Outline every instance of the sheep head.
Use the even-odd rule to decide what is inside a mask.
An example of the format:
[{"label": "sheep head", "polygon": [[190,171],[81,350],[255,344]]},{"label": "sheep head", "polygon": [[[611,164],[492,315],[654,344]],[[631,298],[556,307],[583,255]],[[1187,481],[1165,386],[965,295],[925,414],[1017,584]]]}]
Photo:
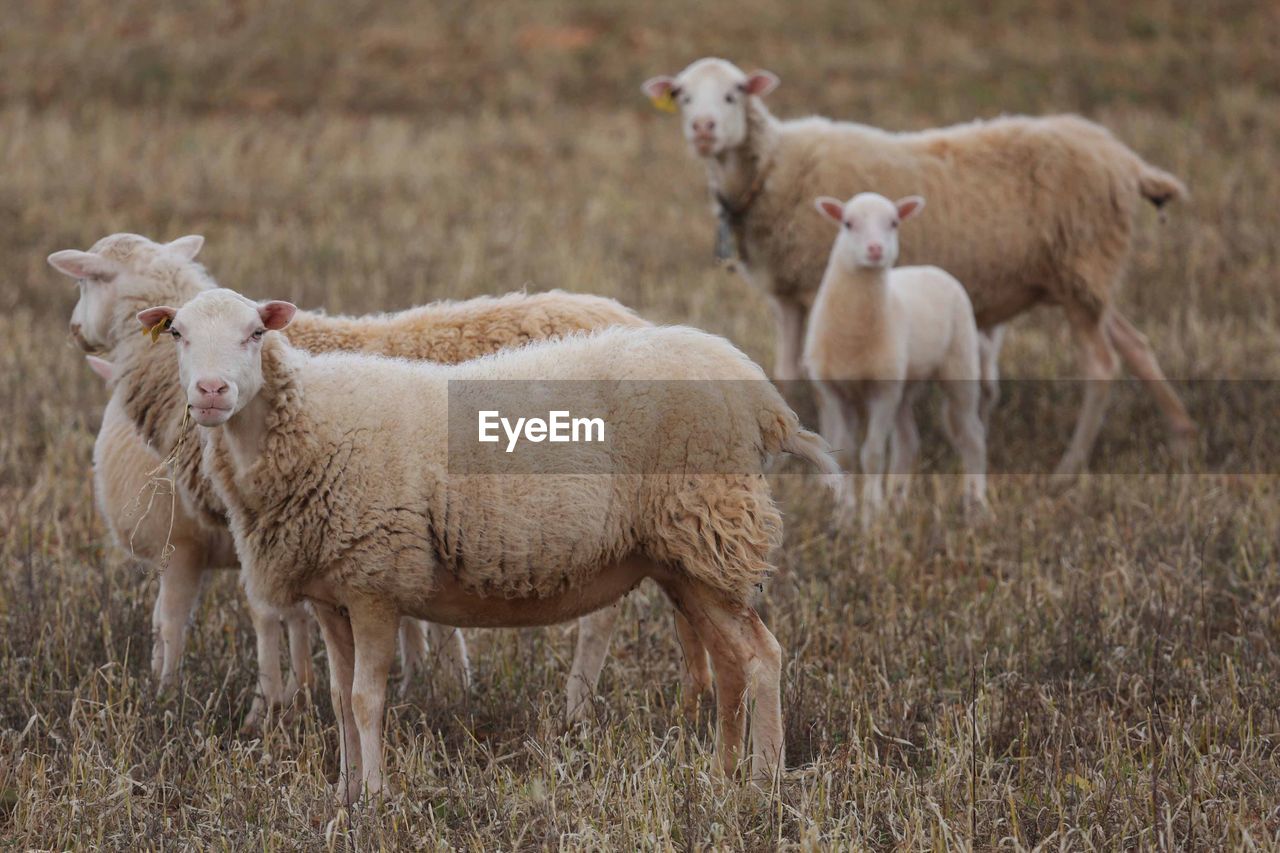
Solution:
[{"label": "sheep head", "polygon": [[283,300],[256,303],[229,289],[215,289],[202,292],[177,310],[167,306],[153,307],[138,313],[137,318],[145,329],[165,328],[177,349],[180,381],[187,395],[188,407],[195,423],[207,427],[220,426],[245,407],[263,387],[262,344],[267,331],[284,329],[293,318],[297,307]]},{"label": "sheep head", "polygon": [[70,249],[56,252],[48,256],[48,263],[56,270],[76,280],[80,295],[70,321],[70,335],[84,352],[109,351],[116,343],[116,308],[123,298],[146,292],[158,265],[192,261],[205,241],[200,235],[188,235],[162,245],[137,234],[119,233],[101,239],[88,251]]},{"label": "sheep head", "polygon": [[751,97],[764,97],[778,85],[780,79],[771,72],[760,70],[747,74],[726,59],[704,58],[693,63],[675,77],[661,76],[652,78],[643,84],[642,89],[658,107],[669,109],[674,106],[681,114],[685,138],[696,155],[705,158],[714,157],[739,147],[746,142],[748,129],[748,102]]},{"label": "sheep head", "polygon": [[840,226],[832,253],[842,265],[851,268],[890,268],[895,264],[899,254],[898,230],[900,223],[917,214],[925,206],[922,196],[909,196],[895,202],[877,193],[863,192],[846,202],[827,196],[815,199],[815,208],[824,216]]}]

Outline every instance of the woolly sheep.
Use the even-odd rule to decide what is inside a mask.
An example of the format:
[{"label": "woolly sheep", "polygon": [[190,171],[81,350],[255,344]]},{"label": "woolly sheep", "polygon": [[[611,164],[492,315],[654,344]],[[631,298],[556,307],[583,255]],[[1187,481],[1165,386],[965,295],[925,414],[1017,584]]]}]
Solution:
[{"label": "woolly sheep", "polygon": [[[152,619],[152,672],[161,691],[173,686],[182,657],[188,630],[207,572],[220,569],[239,570],[232,539],[225,526],[211,528],[199,524],[156,475],[164,470],[164,460],[143,441],[123,408],[124,389],[116,388],[105,409],[93,450],[94,490],[99,511],[117,548],[157,569],[159,584]],[[258,730],[269,708],[289,706],[300,692],[309,692],[314,680],[309,619],[303,607],[278,612],[247,598],[255,634],[260,686],[242,726],[245,731]],[[411,682],[415,672],[426,669],[429,645],[437,650],[451,685],[465,690],[468,673],[465,645],[454,638],[455,629],[404,619],[401,624],[402,694]],[[85,356],[91,368],[110,386],[116,376],[113,363],[93,355]],[[289,637],[291,676],[286,684],[280,666],[281,621]]]},{"label": "woolly sheep", "polygon": [[[134,313],[156,303],[180,304],[217,284],[194,259],[204,242],[197,234],[161,245],[136,234],[116,234],[102,239],[88,252],[68,250],[52,254],[49,260],[56,269],[78,280],[81,294],[71,320],[71,334],[83,349],[111,351],[117,364],[126,412],[146,444],[173,460],[170,469],[186,512],[211,529],[226,529],[223,508],[199,472],[199,442],[183,440],[185,403],[175,382],[176,364],[169,348],[152,346],[137,334]],[[541,338],[611,325],[647,325],[645,321],[612,299],[553,291],[530,295],[518,293],[453,302],[444,301],[390,315],[347,317],[300,311],[289,330],[290,340],[311,351],[359,350],[445,362],[457,362]],[[567,689],[567,711],[570,721],[585,719],[590,713],[590,703],[619,613],[614,607],[580,619],[577,647]],[[685,704],[688,709],[696,707],[699,694],[710,689],[705,652],[677,614],[678,635],[695,643],[686,647]],[[464,642],[458,632],[432,639],[446,669],[464,684],[467,670]],[[407,676],[424,651],[420,633],[407,628],[403,640]],[[161,576],[162,598],[167,577]]]},{"label": "woolly sheep", "polygon": [[[1154,395],[1180,446],[1194,434],[1195,427],[1144,338],[1118,310],[1112,299],[1128,258],[1135,212],[1141,199],[1160,207],[1187,194],[1179,179],[1146,163],[1104,128],[1077,116],[1006,117],[920,132],[898,133],[816,117],[779,122],[762,101],[780,81],[766,70],[748,74],[723,59],[703,58],[673,77],[652,77],[642,88],[655,101],[678,104],[690,150],[704,161],[722,230],[735,239],[743,276],[771,295],[777,312],[777,379],[798,379],[806,314],[821,280],[829,246],[828,235],[805,209],[817,194],[833,191],[844,198],[871,187],[896,197],[917,191],[930,198],[931,213],[902,257],[906,264],[934,263],[956,275],[968,288],[980,329],[993,329],[1040,303],[1061,305],[1076,340],[1085,387],[1083,403],[1070,444],[1055,473],[1065,483],[1083,470],[1104,418],[1111,380],[1118,374],[1117,352]],[[824,429],[831,413],[824,409]]]},{"label": "woolly sheep", "polygon": [[[748,602],[772,569],[769,558],[780,537],[781,520],[760,467],[766,457],[785,451],[804,456],[833,478],[839,472],[821,438],[804,430],[762,371],[727,341],[689,328],[616,326],[591,334],[540,342],[455,366],[342,353],[307,355],[271,331],[286,328],[296,311],[288,302],[254,303],[230,290],[203,292],[178,310],[160,305],[137,315],[145,327],[168,321],[177,344],[181,388],[204,437],[203,469],[226,504],[250,594],[280,608],[308,600],[319,619],[328,652],[332,698],[340,723],[342,794],[347,800],[382,789],[382,717],[397,616],[406,615],[459,626],[516,626],[554,623],[607,607],[647,576],[660,583],[711,653],[717,681],[720,767],[731,773],[742,741],[745,700],[752,703],[752,778],[766,779],[783,766],[780,694],[781,648]],[[612,430],[603,445],[565,444],[554,473],[467,476],[484,446],[450,439],[447,419],[450,380],[589,380],[587,406]],[[627,382],[667,378],[729,382]],[[585,473],[603,458],[607,473]],[[673,457],[685,461],[682,468],[663,467]]]},{"label": "woolly sheep", "polygon": [[980,411],[981,362],[977,329],[968,296],[960,282],[938,267],[893,267],[899,253],[898,226],[921,211],[925,200],[915,195],[895,202],[875,193],[861,193],[845,203],[827,196],[815,200],[816,208],[840,227],[809,320],[803,358],[806,371],[832,408],[842,412],[851,431],[862,408],[868,425],[860,457],[863,479],[862,519],[865,525],[881,510],[884,501],[885,447],[892,432],[894,439],[889,467],[899,488],[904,488],[920,442],[912,408],[925,380],[940,379],[945,397],[943,424],[964,465],[966,505],[985,505],[986,443]]}]

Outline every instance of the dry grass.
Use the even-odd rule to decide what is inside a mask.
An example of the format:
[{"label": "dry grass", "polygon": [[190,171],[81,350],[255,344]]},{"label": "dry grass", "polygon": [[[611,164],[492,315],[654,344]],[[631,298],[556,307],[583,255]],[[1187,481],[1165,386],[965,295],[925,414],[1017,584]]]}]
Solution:
[{"label": "dry grass", "polygon": [[[816,111],[908,128],[1006,111],[1078,110],[1104,122],[1145,156],[1185,177],[1195,196],[1162,227],[1145,214],[1125,301],[1174,376],[1211,379],[1280,376],[1280,166],[1280,11],[1259,3],[987,2],[983,3],[661,3],[527,4],[197,3],[162,11],[141,3],[23,4],[7,11],[0,46],[0,407],[0,841],[24,848],[191,846],[691,847],[1213,847],[1280,844],[1280,538],[1276,476],[1092,476],[1067,496],[1048,496],[1036,476],[1005,476],[996,483],[997,520],[969,531],[934,493],[955,496],[947,477],[927,478],[906,513],[870,537],[828,534],[825,499],[806,478],[776,478],[789,523],[781,570],[763,605],[788,654],[784,699],[791,766],[779,796],[767,802],[711,776],[709,722],[680,726],[675,648],[666,604],[650,592],[635,595],[603,680],[598,725],[569,734],[558,723],[571,640],[566,630],[472,632],[477,689],[466,702],[440,699],[425,682],[391,712],[388,799],[350,812],[332,806],[324,784],[336,767],[328,703],[256,740],[235,735],[253,688],[251,632],[231,576],[212,583],[198,617],[179,694],[156,700],[147,670],[153,577],[107,547],[92,502],[87,460],[105,394],[63,336],[74,292],[45,266],[44,255],[119,230],[209,236],[204,260],[224,284],[351,313],[515,288],[556,286],[616,296],[656,320],[689,322],[729,336],[759,359],[771,358],[772,327],[765,299],[710,263],[711,229],[698,170],[683,153],[674,124],[645,107],[637,82],[713,51],[780,72],[779,113]],[[1072,349],[1048,311],[1018,323],[1003,362],[1013,376],[1066,376]],[[1072,402],[1003,427],[995,443],[1048,465],[1074,417]],[[1149,453],[1117,417],[1104,438],[1105,464],[1136,471]],[[1133,418],[1154,417],[1139,397]]]}]

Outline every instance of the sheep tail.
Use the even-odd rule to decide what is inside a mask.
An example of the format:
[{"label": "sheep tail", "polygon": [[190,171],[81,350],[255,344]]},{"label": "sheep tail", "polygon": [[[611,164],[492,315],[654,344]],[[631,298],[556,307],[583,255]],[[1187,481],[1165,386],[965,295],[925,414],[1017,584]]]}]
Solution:
[{"label": "sheep tail", "polygon": [[834,457],[832,449],[826,441],[817,433],[806,429],[797,429],[782,442],[782,450],[807,460],[821,472],[824,484],[839,498],[842,494],[844,478],[842,469]]},{"label": "sheep tail", "polygon": [[1138,165],[1138,182],[1140,194],[1158,209],[1162,209],[1167,203],[1187,197],[1188,191],[1185,185],[1175,175],[1139,160]]}]

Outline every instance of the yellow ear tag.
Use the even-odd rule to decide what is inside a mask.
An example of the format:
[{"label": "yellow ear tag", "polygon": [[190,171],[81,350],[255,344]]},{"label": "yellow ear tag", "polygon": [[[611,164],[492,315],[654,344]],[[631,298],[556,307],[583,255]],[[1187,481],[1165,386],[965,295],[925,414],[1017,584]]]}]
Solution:
[{"label": "yellow ear tag", "polygon": [[651,98],[652,105],[657,109],[664,112],[673,113],[677,112],[678,108],[672,93],[668,90],[661,95]]},{"label": "yellow ear tag", "polygon": [[142,331],[143,335],[150,335],[153,345],[158,339],[159,335],[168,330],[171,325],[171,319],[167,318],[162,321],[149,328],[144,327]]}]

